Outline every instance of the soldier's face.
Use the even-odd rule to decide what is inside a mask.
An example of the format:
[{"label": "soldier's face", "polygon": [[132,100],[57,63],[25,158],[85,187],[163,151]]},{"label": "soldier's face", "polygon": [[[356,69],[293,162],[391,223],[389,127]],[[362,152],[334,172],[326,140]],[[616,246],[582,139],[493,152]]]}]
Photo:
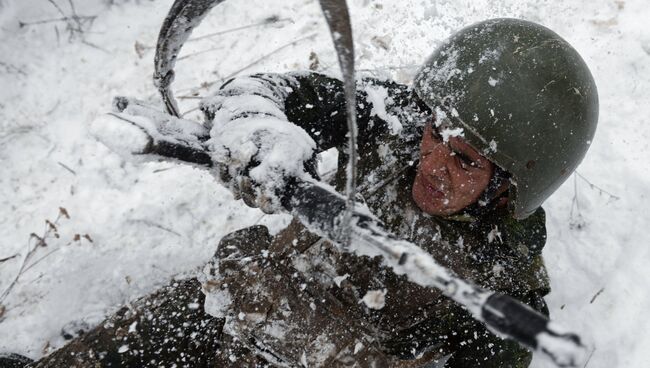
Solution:
[{"label": "soldier's face", "polygon": [[415,202],[424,212],[434,215],[449,215],[457,212],[478,200],[488,185],[494,171],[494,165],[468,144],[460,137],[449,137],[445,143],[429,123],[425,129],[420,148],[420,162],[415,180],[412,187],[412,195]]}]

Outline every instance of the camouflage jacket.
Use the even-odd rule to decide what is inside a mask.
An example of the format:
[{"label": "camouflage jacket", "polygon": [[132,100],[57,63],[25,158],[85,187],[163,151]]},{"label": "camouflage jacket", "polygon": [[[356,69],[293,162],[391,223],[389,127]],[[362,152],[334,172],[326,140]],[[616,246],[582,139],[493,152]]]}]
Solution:
[{"label": "camouflage jacket", "polygon": [[[467,312],[442,296],[438,291],[417,286],[380,265],[380,260],[344,254],[327,241],[311,233],[296,221],[272,238],[266,228],[258,226],[238,231],[224,238],[203,283],[206,294],[206,311],[225,320],[224,332],[245,344],[254,354],[277,366],[287,366],[512,367],[528,367],[531,354],[514,343],[495,338],[481,325],[473,321]],[[462,214],[445,218],[427,215],[418,208],[411,198],[411,188],[417,166],[419,142],[424,125],[434,115],[404,85],[366,78],[358,84],[359,163],[358,180],[361,198],[394,234],[417,244],[459,275],[481,286],[509,294],[547,313],[542,297],[550,291],[541,252],[546,239],[544,211],[540,209],[527,219],[519,221],[512,218],[504,208],[486,209],[478,215]],[[334,180],[340,189],[345,178],[345,114],[343,89],[340,81],[318,74],[252,75],[248,82],[234,81],[235,85],[262,85],[269,88],[261,94],[274,97],[290,121],[302,127],[313,137],[320,151],[334,147],[339,149],[339,169]],[[384,296],[383,308],[373,310],[361,301],[367,295]],[[220,107],[208,99],[202,107],[208,118]],[[221,94],[243,94],[251,92],[236,88],[226,89]],[[251,359],[231,354],[233,366]]]}]

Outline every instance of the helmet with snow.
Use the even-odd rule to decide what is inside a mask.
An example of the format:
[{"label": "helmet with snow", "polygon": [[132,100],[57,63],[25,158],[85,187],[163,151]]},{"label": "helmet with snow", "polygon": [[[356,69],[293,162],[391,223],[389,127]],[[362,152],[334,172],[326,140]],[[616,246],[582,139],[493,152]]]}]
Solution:
[{"label": "helmet with snow", "polygon": [[598,96],[594,80],[586,64],[574,48],[554,32],[538,24],[516,19],[501,18],[484,21],[460,30],[434,51],[415,78],[415,93],[452,128],[462,128],[465,140],[494,163],[511,174],[510,208],[515,218],[521,219],[530,215],[567,179],[583,158],[595,133],[598,117]]}]

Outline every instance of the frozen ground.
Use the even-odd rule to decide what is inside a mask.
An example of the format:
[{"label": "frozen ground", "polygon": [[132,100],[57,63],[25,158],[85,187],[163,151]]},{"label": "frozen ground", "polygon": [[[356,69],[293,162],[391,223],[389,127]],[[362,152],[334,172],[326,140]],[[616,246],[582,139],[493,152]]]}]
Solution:
[{"label": "frozen ground", "polygon": [[[123,304],[168,282],[175,275],[194,272],[210,258],[221,235],[260,221],[277,229],[288,219],[245,208],[205,173],[169,162],[133,162],[110,151],[90,135],[88,127],[95,118],[109,110],[112,96],[123,94],[156,100],[152,82],[152,48],[161,22],[172,1],[87,0],[74,2],[76,14],[96,17],[91,25],[86,17],[81,24],[61,22],[19,25],[63,16],[49,0],[0,0],[0,259],[16,256],[0,262],[0,293],[7,288],[18,273],[29,248],[39,242],[29,234],[50,235],[27,262],[28,267],[0,305],[0,352],[17,352],[36,358],[65,344],[60,332],[64,326],[96,323]],[[440,40],[459,27],[492,16],[517,16],[544,23],[574,44],[591,67],[599,87],[601,102],[601,121],[592,148],[576,176],[547,202],[549,239],[545,254],[554,290],[548,298],[553,318],[591,338],[596,348],[587,367],[647,367],[650,362],[650,323],[646,317],[650,305],[648,228],[650,200],[646,191],[650,184],[649,142],[650,36],[646,29],[650,11],[646,0],[491,1],[351,0],[359,69],[408,82],[422,60]],[[196,107],[195,95],[205,95],[210,83],[236,72],[282,71],[308,68],[312,51],[318,56],[320,68],[335,72],[334,54],[315,0],[230,0],[215,10],[194,34],[199,35],[259,22],[273,15],[282,19],[273,26],[252,28],[189,44],[177,69],[176,93],[188,97],[181,102],[183,112]],[[57,221],[58,238],[44,221],[56,219],[62,206],[70,216]],[[54,0],[66,17],[72,13],[68,0]],[[281,50],[249,67],[251,63],[283,46]],[[545,362],[535,361],[533,367],[546,367]]]}]

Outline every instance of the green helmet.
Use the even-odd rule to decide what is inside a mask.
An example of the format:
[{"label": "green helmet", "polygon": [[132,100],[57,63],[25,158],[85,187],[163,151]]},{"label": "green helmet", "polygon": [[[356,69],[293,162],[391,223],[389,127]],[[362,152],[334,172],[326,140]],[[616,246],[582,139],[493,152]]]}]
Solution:
[{"label": "green helmet", "polygon": [[511,174],[514,187],[510,196],[510,205],[514,217],[520,219],[530,215],[567,179],[583,158],[595,133],[598,117],[598,98],[595,83],[587,66],[576,50],[558,35],[545,27],[528,21],[501,18],[484,21],[462,29],[434,51],[416,77],[414,87],[417,94],[429,107],[436,111],[454,128],[463,128],[465,139],[494,163]]}]

